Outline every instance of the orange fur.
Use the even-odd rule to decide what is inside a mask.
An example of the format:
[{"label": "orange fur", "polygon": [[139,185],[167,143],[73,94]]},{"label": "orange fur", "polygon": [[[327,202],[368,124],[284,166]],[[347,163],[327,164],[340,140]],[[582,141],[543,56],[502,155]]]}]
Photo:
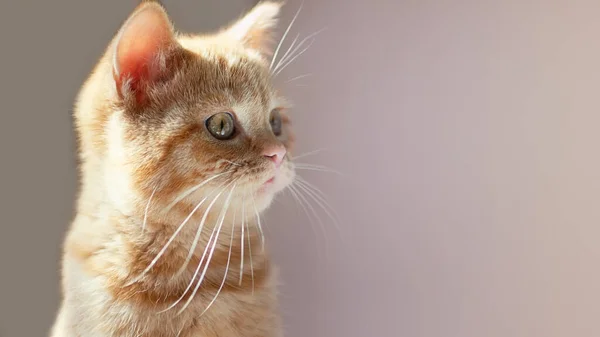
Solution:
[{"label": "orange fur", "polygon": [[[270,41],[280,4],[265,1],[229,27],[213,35],[181,35],[174,31],[164,9],[154,1],[143,1],[121,28],[81,90],[74,114],[79,143],[81,184],[76,216],[65,240],[63,264],[63,301],[50,337],[98,336],[265,337],[282,336],[275,291],[276,276],[262,243],[256,217],[294,177],[293,164],[287,155],[278,169],[264,153],[265,149],[283,145],[290,154],[294,139],[288,115],[282,112],[283,134],[276,137],[270,128],[269,117],[273,108],[285,109],[285,101],[271,85],[271,76],[266,58],[270,53]],[[237,135],[231,140],[220,141],[211,136],[204,124],[208,117],[219,112],[231,112],[236,118]],[[206,274],[196,294],[192,296],[196,283],[186,292],[195,272],[206,268]],[[192,187],[222,173],[174,204],[174,200]],[[197,234],[198,239],[188,264],[184,266]],[[209,254],[214,246],[214,255],[201,261],[206,249]],[[161,313],[180,298],[180,302],[170,310]],[[204,216],[206,220],[202,231],[197,231]],[[269,186],[264,183],[274,176],[276,181]],[[212,233],[218,233],[218,240],[210,241]],[[221,289],[209,310],[205,310]],[[188,223],[177,231],[187,217]],[[246,225],[242,239],[242,222]],[[160,253],[160,258],[147,270]]]}]

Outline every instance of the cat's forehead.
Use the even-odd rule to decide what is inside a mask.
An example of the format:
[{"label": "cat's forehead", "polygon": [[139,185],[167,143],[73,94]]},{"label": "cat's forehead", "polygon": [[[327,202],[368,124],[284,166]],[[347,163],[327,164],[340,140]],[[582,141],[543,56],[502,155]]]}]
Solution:
[{"label": "cat's forehead", "polygon": [[264,62],[263,57],[259,51],[243,47],[238,41],[231,39],[226,36],[220,35],[197,36],[191,35],[180,35],[177,39],[178,43],[185,49],[195,54],[205,58],[211,58],[217,56],[225,59],[232,65],[242,59],[246,58],[258,62]]},{"label": "cat's forehead", "polygon": [[197,61],[195,69],[183,74],[183,77],[190,77],[188,84],[199,90],[196,97],[204,101],[213,101],[215,108],[229,108],[243,119],[250,123],[258,122],[267,117],[272,109],[285,107],[287,103],[272,86],[271,75],[267,62],[258,52],[244,48],[240,48],[239,44],[221,39],[181,37],[177,40],[186,49],[193,54]]}]

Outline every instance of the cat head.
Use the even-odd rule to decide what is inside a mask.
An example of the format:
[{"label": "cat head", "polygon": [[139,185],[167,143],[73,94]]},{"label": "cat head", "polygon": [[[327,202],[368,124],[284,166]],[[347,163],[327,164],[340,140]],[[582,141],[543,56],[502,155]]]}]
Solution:
[{"label": "cat head", "polygon": [[105,57],[82,91],[76,115],[83,145],[82,158],[96,157],[111,201],[125,209],[144,203],[150,198],[170,207],[178,203],[193,205],[204,199],[221,203],[228,199],[239,208],[243,203],[260,211],[268,206],[275,195],[291,183],[294,176],[294,168],[290,158],[293,137],[285,99],[274,89],[268,60],[272,49],[272,35],[281,4],[271,2],[262,2],[236,22],[216,33],[207,35],[189,35],[176,32],[164,8],[156,2],[142,2],[125,22],[107,50]]}]

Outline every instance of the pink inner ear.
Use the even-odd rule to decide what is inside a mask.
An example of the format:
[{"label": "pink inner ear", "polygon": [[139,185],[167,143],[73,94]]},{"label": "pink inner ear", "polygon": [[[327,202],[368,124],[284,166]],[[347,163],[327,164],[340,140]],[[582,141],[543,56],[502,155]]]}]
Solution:
[{"label": "pink inner ear", "polygon": [[161,55],[174,42],[172,27],[161,7],[153,5],[142,9],[133,16],[126,24],[120,36],[116,49],[114,72],[115,79],[119,94],[123,96],[122,89],[123,81],[129,80],[129,88],[134,91],[139,99],[143,98],[143,88],[161,75],[163,65],[158,61]]}]

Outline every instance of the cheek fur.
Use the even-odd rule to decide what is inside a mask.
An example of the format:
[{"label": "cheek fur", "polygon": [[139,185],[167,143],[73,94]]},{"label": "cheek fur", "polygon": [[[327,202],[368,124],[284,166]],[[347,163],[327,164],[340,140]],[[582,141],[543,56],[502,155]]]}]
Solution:
[{"label": "cheek fur", "polygon": [[[155,124],[153,131],[149,132],[147,125],[130,125],[124,138],[132,142],[131,147],[138,149],[130,160],[136,164],[131,177],[140,194],[147,197],[157,188],[161,191],[160,195],[167,199],[176,197],[186,190],[213,176],[229,171],[233,171],[211,182],[213,188],[225,182],[235,180],[238,187],[250,191],[258,191],[264,183],[275,175],[277,180],[269,189],[269,193],[274,194],[288,186],[294,178],[293,164],[289,160],[294,142],[294,136],[289,117],[283,112],[282,117],[283,134],[275,139],[266,129],[262,138],[243,137],[227,142],[216,141],[209,136],[198,118],[179,121],[179,125],[162,123]],[[270,142],[282,142],[288,154],[279,170],[274,171],[271,163],[263,157],[261,149]]]}]

